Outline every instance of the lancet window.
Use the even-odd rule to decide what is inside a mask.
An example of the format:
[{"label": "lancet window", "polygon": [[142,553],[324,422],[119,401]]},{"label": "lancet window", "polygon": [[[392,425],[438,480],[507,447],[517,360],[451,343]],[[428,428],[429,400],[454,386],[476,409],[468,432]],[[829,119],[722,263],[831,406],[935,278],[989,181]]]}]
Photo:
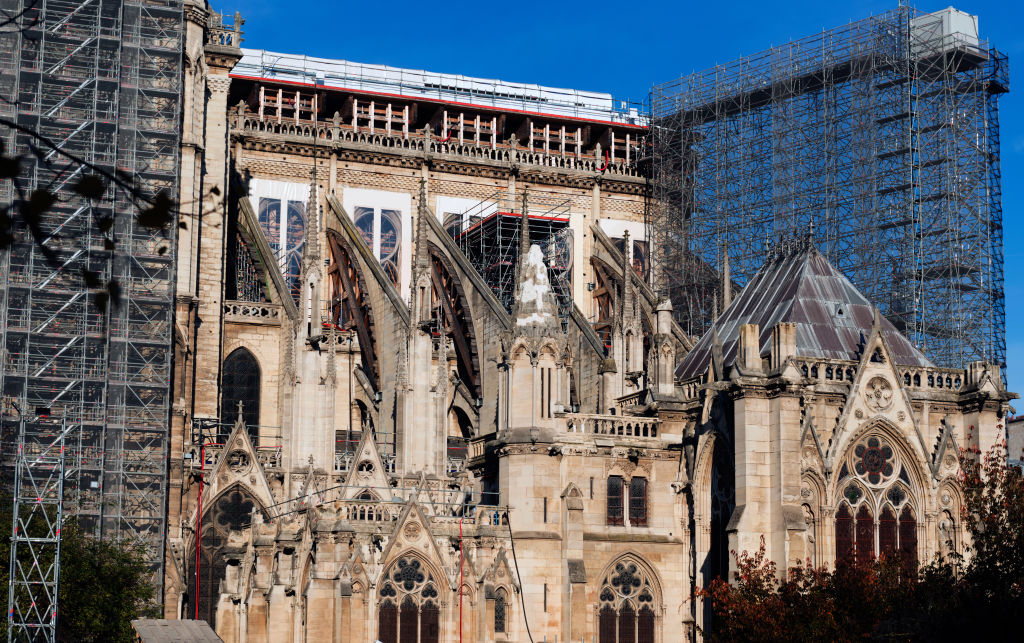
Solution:
[{"label": "lancet window", "polygon": [[888,556],[899,555],[910,561],[917,562],[917,523],[910,477],[905,464],[889,439],[873,433],[857,443],[842,463],[839,474],[839,499],[835,517],[836,561],[863,563],[881,555]]},{"label": "lancet window", "polygon": [[[220,583],[225,578],[227,563],[224,550],[229,534],[251,523],[253,510],[262,511],[262,507],[246,490],[236,486],[220,496],[208,510],[197,525],[202,535],[198,550],[194,545],[187,562],[189,591],[188,600],[184,608],[183,618],[206,620],[213,627],[215,622]],[[249,464],[243,460],[241,466]]]},{"label": "lancet window", "polygon": [[225,359],[222,370],[222,391],[220,411],[221,430],[218,442],[223,442],[226,437],[238,414],[238,402],[242,403],[242,417],[252,442],[256,445],[258,433],[260,397],[260,370],[257,360],[249,351],[243,348],[238,348]]},{"label": "lancet window", "polygon": [[378,639],[383,643],[437,643],[439,639],[440,605],[438,585],[430,572],[419,559],[412,556],[405,556],[392,565],[384,576],[380,586],[378,610]]},{"label": "lancet window", "polygon": [[599,598],[598,624],[599,634],[599,643],[654,643],[656,626],[656,596],[655,583],[646,570],[638,561],[628,557],[615,563],[603,580]]}]

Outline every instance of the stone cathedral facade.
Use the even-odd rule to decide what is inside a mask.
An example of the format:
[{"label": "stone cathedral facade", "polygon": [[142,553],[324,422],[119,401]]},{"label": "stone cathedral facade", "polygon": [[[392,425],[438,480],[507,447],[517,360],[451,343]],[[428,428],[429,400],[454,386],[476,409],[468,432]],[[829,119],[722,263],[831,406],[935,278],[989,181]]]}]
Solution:
[{"label": "stone cathedral facade", "polygon": [[693,589],[730,572],[730,550],[755,550],[762,539],[779,567],[898,552],[921,561],[964,542],[957,477],[960,449],[1002,440],[1009,398],[997,367],[979,362],[962,371],[936,368],[809,244],[798,239],[778,243],[759,274],[734,297],[726,268],[721,313],[705,337],[689,337],[675,324],[671,302],[656,296],[644,225],[648,191],[642,159],[644,124],[598,94],[574,93],[571,108],[517,86],[455,88],[454,76],[396,81],[397,70],[305,59],[240,48],[240,18],[233,27],[199,1],[189,6],[177,291],[175,385],[164,617],[207,619],[226,642],[624,641],[658,643],[695,639],[707,619]]}]

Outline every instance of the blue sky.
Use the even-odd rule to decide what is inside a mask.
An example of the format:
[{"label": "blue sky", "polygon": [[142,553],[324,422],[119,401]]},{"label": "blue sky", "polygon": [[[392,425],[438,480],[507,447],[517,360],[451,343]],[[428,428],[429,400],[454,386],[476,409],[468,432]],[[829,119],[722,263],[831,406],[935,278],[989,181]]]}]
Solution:
[{"label": "blue sky", "polygon": [[[225,13],[242,12],[245,19],[245,46],[318,56],[612,93],[616,97],[644,100],[653,85],[776,45],[896,7],[897,1],[870,0],[838,2],[795,0],[779,3],[732,0],[728,2],[534,2],[429,3],[405,2],[373,3],[306,1],[300,5],[262,0],[231,1],[214,3],[214,8]],[[1014,0],[965,0],[953,3],[958,9],[978,15],[981,36],[1010,57],[1011,91],[1000,100],[1006,280],[1007,340],[1010,390],[1024,393],[1024,229],[1017,214],[1024,203],[1024,80],[1014,72],[1024,68],[1024,8]],[[916,3],[923,12],[948,7],[952,0]]]}]

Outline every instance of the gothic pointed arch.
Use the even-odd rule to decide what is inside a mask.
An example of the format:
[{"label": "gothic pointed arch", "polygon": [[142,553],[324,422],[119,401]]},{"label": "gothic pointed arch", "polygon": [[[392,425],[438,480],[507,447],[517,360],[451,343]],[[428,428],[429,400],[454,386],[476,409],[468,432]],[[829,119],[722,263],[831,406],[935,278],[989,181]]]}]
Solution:
[{"label": "gothic pointed arch", "polygon": [[661,586],[653,567],[637,554],[631,552],[619,556],[607,566],[602,574],[597,606],[598,638],[599,643],[655,643],[660,624],[662,599]]},{"label": "gothic pointed arch", "polygon": [[220,428],[217,441],[223,443],[240,409],[242,418],[253,444],[257,443],[259,421],[261,386],[261,369],[255,356],[246,348],[240,347],[231,352],[222,363],[221,378]]},{"label": "gothic pointed arch", "polygon": [[377,599],[377,638],[383,643],[438,643],[440,636],[441,615],[443,607],[442,598],[446,586],[444,576],[415,551],[409,550],[398,556],[385,569],[378,582]]},{"label": "gothic pointed arch", "polygon": [[912,449],[896,430],[885,421],[877,420],[853,435],[846,451],[838,461],[832,494],[836,508],[834,553],[836,561],[863,563],[879,556],[900,556],[909,561],[918,561],[918,517],[922,506],[924,475]]},{"label": "gothic pointed arch", "polygon": [[455,351],[459,379],[467,386],[473,399],[480,397],[480,379],[479,352],[470,307],[462,285],[447,259],[436,246],[432,245],[429,250],[430,255],[431,305],[433,324],[432,333],[445,333],[452,341]]},{"label": "gothic pointed arch", "polygon": [[188,600],[185,605],[184,618],[205,620],[215,628],[220,585],[225,578],[228,561],[226,547],[230,535],[249,525],[254,511],[268,518],[266,509],[251,491],[241,484],[236,483],[227,488],[208,504],[206,510],[195,526],[200,536],[198,542],[193,541],[186,570],[188,593]]},{"label": "gothic pointed arch", "polygon": [[352,252],[340,234],[328,228],[327,235],[331,263],[327,273],[331,284],[329,323],[343,330],[354,330],[358,337],[363,371],[375,391],[379,388],[379,367],[374,317],[367,293],[364,276],[354,260]]}]

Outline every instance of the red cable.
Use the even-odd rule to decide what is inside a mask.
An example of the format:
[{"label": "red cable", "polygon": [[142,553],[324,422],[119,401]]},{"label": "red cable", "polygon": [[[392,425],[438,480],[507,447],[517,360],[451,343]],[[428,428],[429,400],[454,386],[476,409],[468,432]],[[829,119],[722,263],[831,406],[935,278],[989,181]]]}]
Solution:
[{"label": "red cable", "polygon": [[603,173],[605,171],[608,166],[609,162],[609,153],[607,149],[605,152],[605,163],[598,170],[598,171]]},{"label": "red cable", "polygon": [[196,572],[195,595],[195,620],[198,620],[199,608],[200,561],[200,548],[201,544],[200,540],[201,526],[201,503],[203,487],[205,456],[205,441],[201,445],[201,466],[197,505],[196,549]]},{"label": "red cable", "polygon": [[463,547],[462,524],[462,517],[460,517],[459,527],[460,549],[460,569],[459,594],[459,641],[462,643],[463,627],[463,617],[462,613],[463,609],[463,602],[462,598],[463,594],[462,590],[463,584]]}]

